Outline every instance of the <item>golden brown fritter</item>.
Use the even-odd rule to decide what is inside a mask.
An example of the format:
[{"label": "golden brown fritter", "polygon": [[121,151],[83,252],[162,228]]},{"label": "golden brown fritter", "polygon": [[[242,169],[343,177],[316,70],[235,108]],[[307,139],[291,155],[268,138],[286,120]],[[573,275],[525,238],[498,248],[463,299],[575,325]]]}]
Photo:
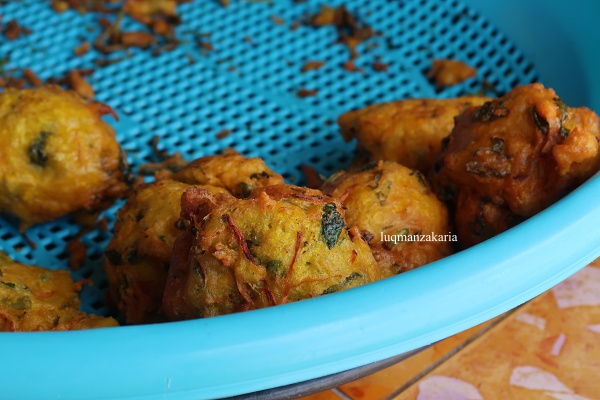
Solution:
[{"label": "golden brown fritter", "polygon": [[174,180],[191,184],[210,185],[224,188],[237,197],[247,197],[254,188],[284,183],[284,178],[280,175],[275,173],[267,167],[262,159],[258,158],[248,158],[243,156],[231,149],[227,149],[222,155],[209,156],[200,158],[191,162],[173,176]]},{"label": "golden brown fritter", "polygon": [[569,108],[552,89],[546,89],[540,84],[532,84],[518,87],[501,97],[477,107],[469,108],[457,118],[455,127],[448,139],[432,174],[434,187],[439,196],[452,202],[456,210],[456,225],[461,245],[465,247],[471,246],[505,230],[540,211],[559,199],[596,172],[600,165],[599,143],[600,137],[600,128],[598,116],[588,108]]},{"label": "golden brown fritter", "polygon": [[[180,217],[181,209],[180,204],[182,193],[194,186],[169,179],[165,179],[139,187],[119,212],[114,228],[114,235],[109,244],[105,253],[106,271],[109,284],[109,298],[118,307],[127,323],[135,324],[155,322],[163,320],[160,310],[173,244],[178,236],[186,229],[186,225]],[[213,193],[228,193],[225,189],[206,186],[203,187]]]},{"label": "golden brown fritter", "polygon": [[35,266],[30,266],[18,263],[12,260],[5,254],[0,251],[0,331],[8,332],[14,331],[73,330],[117,326],[117,322],[112,318],[106,318],[94,315],[89,315],[79,311],[80,301],[74,287],[74,283],[68,271],[61,270],[53,271]]},{"label": "golden brown fritter", "polygon": [[34,89],[7,89],[0,93],[0,212],[11,214],[19,218],[23,230],[32,224],[46,222],[79,210],[93,212],[104,209],[127,190],[124,158],[113,129],[101,119],[102,115],[115,113],[109,107],[99,103],[89,103],[73,92],[65,91],[57,87],[45,87]]},{"label": "golden brown fritter", "polygon": [[365,166],[358,170],[336,173],[325,182],[321,189],[325,192],[339,199],[346,208],[346,220],[348,224],[357,226],[370,241],[373,253],[380,266],[389,270],[391,274],[403,272],[440,259],[452,253],[452,239],[456,237],[451,232],[447,208],[430,189],[428,182],[418,170],[412,170],[397,163],[380,161]]},{"label": "golden brown fritter", "polygon": [[385,274],[378,267],[367,244],[359,234],[352,235],[346,230],[341,203],[317,190],[287,185],[276,185],[255,189],[247,200],[219,194],[213,195],[201,189],[189,189],[182,198],[182,216],[191,222],[191,228],[175,242],[164,300],[164,311],[171,320],[207,317],[282,304],[347,289],[383,278]]},{"label": "golden brown fritter", "polygon": [[375,161],[383,160],[397,162],[411,168],[415,168],[426,174],[434,162],[440,150],[440,143],[443,138],[449,135],[454,125],[454,118],[469,106],[482,104],[490,99],[485,97],[471,96],[452,99],[409,99],[369,106],[363,109],[348,112],[340,116],[338,120],[342,135],[347,142],[356,137],[359,151],[366,151],[368,160]]},{"label": "golden brown fritter", "polygon": [[230,150],[221,155],[204,157],[193,161],[178,173],[138,188],[119,212],[114,229],[114,236],[107,248],[105,255],[106,269],[109,282],[109,297],[122,313],[127,323],[137,324],[159,321],[165,319],[160,309],[174,240],[185,230],[187,225],[181,218],[181,196],[187,189],[198,186],[214,194],[219,193],[241,195],[255,187],[276,183],[283,183],[283,178],[269,169],[260,158],[246,158],[234,151]]}]

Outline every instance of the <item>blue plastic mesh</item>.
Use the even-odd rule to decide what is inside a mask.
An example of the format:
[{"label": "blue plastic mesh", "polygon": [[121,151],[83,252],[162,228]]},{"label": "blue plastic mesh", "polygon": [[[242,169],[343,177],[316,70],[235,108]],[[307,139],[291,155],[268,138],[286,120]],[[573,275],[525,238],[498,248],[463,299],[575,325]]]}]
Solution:
[{"label": "blue plastic mesh", "polygon": [[[228,8],[221,7],[218,0],[197,0],[178,7],[184,21],[178,28],[178,36],[186,42],[174,50],[154,57],[150,51],[132,50],[119,62],[99,69],[93,62],[100,56],[93,50],[81,57],[74,57],[73,49],[84,41],[92,41],[99,33],[98,14],[80,14],[72,10],[58,15],[45,0],[32,1],[22,0],[3,5],[1,11],[4,22],[14,19],[33,33],[14,41],[0,40],[0,57],[11,57],[5,68],[31,68],[43,79],[60,76],[72,69],[96,68],[89,80],[96,91],[96,99],[110,105],[119,113],[120,122],[111,122],[133,166],[152,160],[151,138],[158,135],[160,146],[170,152],[179,151],[189,160],[233,147],[244,155],[263,157],[271,168],[284,175],[290,183],[302,184],[301,164],[308,164],[325,176],[346,166],[353,155],[354,145],[342,142],[335,121],[341,112],[375,103],[411,97],[449,97],[477,93],[484,87],[495,87],[500,94],[517,85],[535,81],[537,76],[532,65],[506,37],[482,17],[457,1],[411,0],[331,0],[326,3],[332,6],[342,5],[377,31],[378,35],[360,45],[356,65],[363,72],[350,72],[341,67],[349,58],[349,49],[338,43],[334,27],[290,27],[304,15],[316,13],[323,1],[294,2],[290,0],[266,2],[233,0]],[[32,250],[10,219],[0,219],[0,249],[19,261],[55,269],[68,267],[68,256],[65,246],[81,229],[70,217],[30,228],[26,234],[38,247]],[[97,228],[82,237],[88,252],[83,268],[73,272],[75,279],[90,278],[95,284],[82,292],[83,309],[105,315],[110,311],[104,304],[104,294],[107,284],[103,271],[102,254],[112,234]],[[478,76],[455,86],[439,90],[425,78],[433,58],[450,58],[464,61],[478,70]],[[322,61],[326,64],[320,69],[301,73],[305,61]],[[122,201],[104,213],[111,228]],[[296,95],[301,88],[318,90],[317,96],[300,98]],[[207,51],[197,44],[197,38],[210,41],[215,51]],[[140,29],[139,24],[125,18],[123,30]],[[375,61],[388,64],[388,71],[377,71],[372,67]],[[229,136],[217,140],[216,135],[224,129],[232,131]],[[280,25],[274,22],[279,18],[285,22]]]}]

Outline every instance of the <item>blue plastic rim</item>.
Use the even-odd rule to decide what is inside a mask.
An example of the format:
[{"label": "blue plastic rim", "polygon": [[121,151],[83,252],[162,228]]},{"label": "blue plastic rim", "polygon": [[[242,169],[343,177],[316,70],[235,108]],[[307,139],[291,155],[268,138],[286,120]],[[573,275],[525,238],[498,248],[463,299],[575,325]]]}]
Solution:
[{"label": "blue plastic rim", "polygon": [[[163,149],[181,152],[190,159],[232,147],[246,155],[263,157],[268,165],[292,182],[301,184],[300,164],[309,164],[325,175],[347,165],[355,145],[343,143],[333,122],[342,111],[374,103],[408,97],[449,97],[478,91],[485,79],[503,93],[516,85],[537,80],[554,89],[569,103],[600,110],[600,54],[595,50],[600,40],[600,3],[581,0],[570,1],[568,9],[560,1],[436,1],[432,0],[380,1],[328,1],[329,5],[345,4],[349,10],[383,34],[360,46],[357,66],[364,68],[364,74],[345,72],[340,65],[349,58],[345,47],[335,44],[334,29],[302,27],[292,31],[289,26],[304,13],[318,11],[321,0],[297,4],[286,0],[266,2],[235,1],[225,10],[216,1],[200,0],[179,7],[185,22],[177,31],[190,42],[156,58],[139,50],[120,62],[95,71],[91,79],[98,99],[116,108],[123,119],[113,125],[134,166],[149,160],[151,136],[160,135]],[[88,331],[0,334],[0,351],[7,362],[0,366],[2,396],[11,399],[192,399],[225,397],[303,381],[356,367],[421,347],[490,319],[554,286],[600,255],[600,204],[595,201],[600,190],[600,177],[596,176],[558,203],[515,228],[480,245],[411,272],[356,289],[278,307],[201,320]],[[69,69],[91,67],[95,53],[73,58],[72,51],[95,24],[95,16],[53,12],[46,1],[23,1],[1,6],[4,22],[14,18],[34,32],[17,42],[0,41],[0,55],[11,54],[7,68],[30,67],[42,77],[59,76]],[[31,250],[8,221],[0,220],[0,248],[19,261],[54,268],[66,268],[65,244],[80,228],[68,218],[31,228],[27,234],[39,247]],[[96,230],[83,237],[89,253],[85,265],[73,276],[92,278],[96,284],[83,292],[84,310],[108,313],[102,299],[106,284],[100,259],[111,233]],[[458,58],[478,68],[478,78],[441,91],[433,88],[424,75],[432,58]],[[204,54],[194,43],[196,35],[208,32],[215,51]],[[324,68],[300,74],[307,60],[325,60]],[[319,90],[317,96],[299,99],[294,94],[302,88]],[[387,73],[372,70],[374,60],[390,64]],[[215,135],[225,128],[233,133],[220,141]],[[105,213],[111,226],[118,205]],[[284,25],[274,24],[272,15],[284,19]],[[127,20],[125,29],[136,24]]]}]

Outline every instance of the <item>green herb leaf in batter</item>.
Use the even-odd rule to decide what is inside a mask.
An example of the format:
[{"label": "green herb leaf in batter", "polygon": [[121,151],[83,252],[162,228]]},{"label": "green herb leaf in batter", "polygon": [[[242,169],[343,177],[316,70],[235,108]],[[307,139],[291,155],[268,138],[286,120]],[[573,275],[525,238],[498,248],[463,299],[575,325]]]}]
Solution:
[{"label": "green herb leaf in batter", "polygon": [[340,213],[338,212],[334,203],[328,203],[323,207],[322,222],[321,232],[323,239],[327,245],[330,250],[334,247],[339,237],[344,226],[344,220]]},{"label": "green herb leaf in batter", "polygon": [[285,277],[287,273],[287,271],[283,264],[284,263],[280,260],[276,259],[270,261],[266,263],[266,268],[269,273],[274,276],[277,276],[281,278]]},{"label": "green herb leaf in batter", "polygon": [[333,293],[338,292],[347,288],[349,283],[357,279],[362,278],[361,274],[357,272],[353,272],[353,273],[345,278],[344,281],[337,284],[331,286],[324,290],[322,294],[329,294]]},{"label": "green herb leaf in batter", "polygon": [[34,140],[27,150],[29,159],[31,163],[37,165],[41,167],[45,167],[48,159],[48,155],[46,151],[47,140],[51,133],[47,131],[42,131]]}]

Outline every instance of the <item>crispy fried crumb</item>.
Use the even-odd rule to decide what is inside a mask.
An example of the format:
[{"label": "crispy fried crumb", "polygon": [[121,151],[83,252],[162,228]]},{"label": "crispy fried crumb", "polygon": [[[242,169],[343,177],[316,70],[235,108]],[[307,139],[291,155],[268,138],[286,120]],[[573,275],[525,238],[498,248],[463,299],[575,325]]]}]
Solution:
[{"label": "crispy fried crumb", "polygon": [[57,13],[61,13],[66,11],[69,9],[69,5],[66,1],[60,0],[52,0],[51,6]]},{"label": "crispy fried crumb", "polygon": [[23,72],[24,77],[28,82],[30,85],[35,86],[41,86],[43,85],[43,81],[30,69],[25,69]]},{"label": "crispy fried crumb", "polygon": [[98,220],[97,224],[100,229],[105,232],[108,232],[108,221],[105,215],[100,220]]},{"label": "crispy fried crumb", "polygon": [[429,79],[433,80],[436,86],[441,87],[451,86],[464,81],[476,75],[478,70],[460,61],[447,59],[434,59],[432,62],[432,66],[427,76]]},{"label": "crispy fried crumb", "polygon": [[272,15],[274,16],[270,16],[270,19],[277,25],[283,25],[285,24],[285,20],[283,18],[276,16]]},{"label": "crispy fried crumb", "polygon": [[165,150],[158,149],[159,136],[154,136],[151,143],[154,156],[161,161],[147,163],[140,166],[139,171],[141,175],[154,175],[159,173],[164,170],[167,170],[171,172],[176,172],[189,163],[182,157],[181,153],[177,152],[170,154]]},{"label": "crispy fried crumb", "polygon": [[198,43],[200,47],[204,52],[208,52],[216,50],[214,48],[214,47],[211,42],[207,41],[199,41]]},{"label": "crispy fried crumb", "polygon": [[83,288],[84,284],[85,285],[93,286],[93,281],[90,279],[83,279],[73,283],[72,287],[74,291],[80,292]]},{"label": "crispy fried crumb", "polygon": [[387,64],[377,61],[375,61],[372,66],[375,71],[380,72],[387,72],[388,70],[389,64]]},{"label": "crispy fried crumb", "polygon": [[139,171],[141,175],[153,175],[160,172],[162,170],[167,170],[172,172],[176,172],[189,163],[185,160],[184,160],[181,154],[177,152],[162,161],[154,163],[148,163],[144,164],[139,167]]},{"label": "crispy fried crumb", "polygon": [[339,42],[347,46],[351,54],[351,59],[358,58],[357,46],[375,35],[374,31],[371,27],[364,23],[357,21],[356,17],[347,10],[345,6],[341,6],[334,8],[326,5],[322,5],[320,11],[308,19],[306,25],[311,26],[318,27],[334,25],[339,35]]},{"label": "crispy fried crumb", "polygon": [[91,46],[90,42],[83,42],[83,43],[76,47],[74,50],[75,55],[79,57],[85,55],[89,50]]},{"label": "crispy fried crumb", "polygon": [[22,27],[18,24],[16,20],[10,20],[7,24],[3,32],[5,36],[8,40],[14,40],[18,39],[21,35],[27,35],[31,33],[31,30]]},{"label": "crispy fried crumb", "polygon": [[66,77],[66,83],[76,92],[83,97],[90,100],[94,98],[94,90],[92,86],[87,82],[83,76],[82,71],[78,70],[71,70]]},{"label": "crispy fried crumb", "polygon": [[312,167],[305,164],[301,164],[300,166],[306,178],[307,186],[312,189],[316,189],[321,187],[324,181],[323,177],[319,175],[317,171]]},{"label": "crispy fried crumb", "polygon": [[157,43],[156,38],[151,34],[147,32],[136,31],[134,32],[123,32],[121,35],[121,44],[126,47],[138,47],[144,49],[148,48],[152,45]]},{"label": "crispy fried crumb", "polygon": [[120,57],[119,58],[105,59],[96,59],[94,62],[94,64],[100,67],[104,67],[123,61],[124,58]]},{"label": "crispy fried crumb", "polygon": [[222,139],[230,135],[231,134],[231,130],[227,129],[224,129],[220,131],[216,136],[217,139]]},{"label": "crispy fried crumb", "polygon": [[357,70],[357,68],[353,60],[348,60],[344,63],[343,67],[346,71],[351,72],[356,72]]},{"label": "crispy fried crumb", "polygon": [[318,93],[318,91],[314,89],[301,89],[297,91],[297,96],[301,98],[316,96]]},{"label": "crispy fried crumb", "polygon": [[317,70],[325,65],[325,61],[308,61],[301,67],[301,72],[305,72],[313,70]]},{"label": "crispy fried crumb", "polygon": [[78,270],[82,265],[84,261],[87,254],[87,250],[84,244],[78,239],[74,239],[67,244],[67,249],[70,254],[69,266],[74,270]]}]

